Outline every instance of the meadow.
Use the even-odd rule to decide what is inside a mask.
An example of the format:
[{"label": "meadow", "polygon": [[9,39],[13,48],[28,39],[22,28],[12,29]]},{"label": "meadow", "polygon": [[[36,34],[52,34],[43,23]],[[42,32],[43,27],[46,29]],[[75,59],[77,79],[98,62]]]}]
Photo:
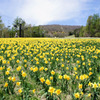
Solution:
[{"label": "meadow", "polygon": [[100,100],[100,39],[62,39],[42,38],[1,38],[0,41],[0,100]]}]

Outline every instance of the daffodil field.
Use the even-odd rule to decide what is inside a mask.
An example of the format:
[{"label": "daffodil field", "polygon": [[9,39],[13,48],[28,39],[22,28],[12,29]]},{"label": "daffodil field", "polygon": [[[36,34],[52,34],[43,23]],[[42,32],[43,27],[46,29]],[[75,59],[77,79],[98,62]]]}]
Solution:
[{"label": "daffodil field", "polygon": [[60,39],[40,38],[1,38],[0,41],[0,100],[100,100],[100,39]]}]

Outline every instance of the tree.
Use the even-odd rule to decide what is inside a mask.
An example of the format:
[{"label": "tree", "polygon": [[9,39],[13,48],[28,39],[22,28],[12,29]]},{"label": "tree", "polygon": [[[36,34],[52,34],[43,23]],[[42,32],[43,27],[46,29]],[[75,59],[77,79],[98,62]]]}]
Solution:
[{"label": "tree", "polygon": [[97,34],[96,33],[100,33],[100,19],[99,14],[94,14],[93,16],[89,16],[87,22],[86,26],[86,30],[89,35],[90,36],[94,37],[95,35],[95,33],[97,37]]},{"label": "tree", "polygon": [[18,34],[19,36],[19,31],[21,26],[21,33],[22,31],[21,37],[24,37],[24,28],[26,23],[25,22],[22,18],[18,18],[18,17],[14,20],[13,25],[15,27],[16,31]]},{"label": "tree", "polygon": [[12,28],[8,30],[9,36],[10,37],[14,37],[16,32],[15,28],[13,26]]},{"label": "tree", "polygon": [[2,23],[1,15],[0,18],[0,37],[2,37],[3,33],[2,32],[5,26],[3,22]]},{"label": "tree", "polygon": [[29,25],[25,25],[24,30],[24,37],[31,37],[32,35],[32,27],[30,23]]},{"label": "tree", "polygon": [[42,27],[39,26],[35,26],[34,25],[33,30],[34,35],[32,36],[39,37],[44,37],[44,30],[40,28]]},{"label": "tree", "polygon": [[92,27],[92,16],[89,16],[87,20],[86,30],[90,37],[92,32],[91,30],[93,29],[91,29]]}]

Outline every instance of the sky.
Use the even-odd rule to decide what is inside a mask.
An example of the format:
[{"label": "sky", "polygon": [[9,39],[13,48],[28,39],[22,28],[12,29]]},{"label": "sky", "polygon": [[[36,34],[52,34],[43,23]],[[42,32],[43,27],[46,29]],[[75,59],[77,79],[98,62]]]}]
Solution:
[{"label": "sky", "polygon": [[18,17],[22,18],[27,24],[38,25],[49,25],[53,24],[68,25],[81,25],[85,26],[88,16],[95,14],[100,14],[100,0],[0,0],[0,15],[2,18],[3,22],[5,25],[6,26],[10,26],[12,25],[15,18]]}]

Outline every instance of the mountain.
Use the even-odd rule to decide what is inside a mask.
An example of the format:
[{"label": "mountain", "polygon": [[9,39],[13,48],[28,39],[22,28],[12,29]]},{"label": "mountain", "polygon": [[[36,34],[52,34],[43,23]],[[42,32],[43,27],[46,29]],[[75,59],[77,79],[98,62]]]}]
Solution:
[{"label": "mountain", "polygon": [[58,37],[63,37],[67,36],[74,33],[72,32],[76,29],[82,28],[80,27],[82,26],[78,26],[64,25],[40,25],[40,28],[44,30],[45,30],[46,33],[45,36],[55,37],[53,36]]}]

